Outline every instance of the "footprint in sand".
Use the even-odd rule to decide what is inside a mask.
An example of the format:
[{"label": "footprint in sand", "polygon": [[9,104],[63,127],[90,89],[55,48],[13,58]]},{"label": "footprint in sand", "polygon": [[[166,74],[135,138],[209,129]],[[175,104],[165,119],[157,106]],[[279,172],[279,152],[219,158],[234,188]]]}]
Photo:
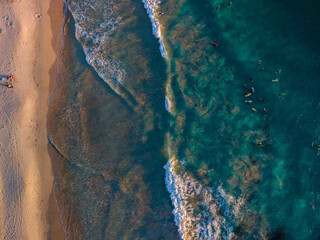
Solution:
[{"label": "footprint in sand", "polygon": [[13,21],[9,21],[9,16],[3,16],[4,20],[5,18],[6,26],[9,27],[13,27],[14,26],[14,22]]},{"label": "footprint in sand", "polygon": [[7,27],[13,27],[14,25],[13,21],[8,22],[6,23]]}]

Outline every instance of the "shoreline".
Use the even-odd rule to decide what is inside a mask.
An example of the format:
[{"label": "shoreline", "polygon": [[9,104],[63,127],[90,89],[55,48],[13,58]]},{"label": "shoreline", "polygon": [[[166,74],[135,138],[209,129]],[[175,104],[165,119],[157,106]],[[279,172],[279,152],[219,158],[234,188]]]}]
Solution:
[{"label": "shoreline", "polygon": [[[61,39],[61,35],[63,34],[61,27],[65,20],[64,11],[64,4],[63,0],[55,1],[57,0],[49,0],[50,4],[49,8],[47,12],[50,17],[51,25],[51,30],[54,35],[55,33],[57,37],[51,39],[51,44],[53,48],[56,55],[56,58],[54,63],[51,67],[49,71],[50,76],[50,80],[49,93],[47,97],[47,109],[46,128],[48,128],[48,121],[49,99],[50,95],[53,90],[54,82],[57,75],[58,70],[57,66],[59,59]],[[47,219],[49,225],[48,230],[47,240],[65,239],[65,234],[62,226],[60,213],[59,213],[55,195],[53,189],[54,182],[53,184],[49,200],[48,214]],[[49,151],[50,144],[47,140],[47,146],[49,154]],[[50,159],[51,165],[51,172],[53,172],[52,167],[52,163]]]},{"label": "shoreline", "polygon": [[[0,42],[1,49],[0,54],[3,60],[0,69],[0,75],[14,75],[13,90],[1,85],[0,91],[1,131],[0,142],[2,147],[0,172],[1,176],[0,185],[3,194],[0,201],[1,216],[0,227],[4,230],[0,235],[1,239],[9,238],[24,239],[47,239],[50,226],[54,221],[48,214],[53,214],[55,208],[49,200],[52,193],[53,178],[51,170],[51,164],[47,147],[47,101],[49,93],[51,75],[49,74],[55,63],[57,56],[53,42],[56,32],[53,26],[53,14],[49,16],[48,9],[58,15],[59,4],[51,4],[52,0],[1,3]],[[53,5],[58,8],[52,10]]]}]

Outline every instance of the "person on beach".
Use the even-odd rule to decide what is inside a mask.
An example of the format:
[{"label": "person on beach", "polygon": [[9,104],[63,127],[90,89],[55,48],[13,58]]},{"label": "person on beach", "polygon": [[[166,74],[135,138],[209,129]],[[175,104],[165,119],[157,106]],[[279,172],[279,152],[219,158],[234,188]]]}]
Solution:
[{"label": "person on beach", "polygon": [[256,112],[258,111],[254,108],[250,109],[253,111],[251,112]]},{"label": "person on beach", "polygon": [[220,9],[220,5],[219,5],[216,7],[216,11],[218,11]]},{"label": "person on beach", "polygon": [[255,91],[254,87],[251,87],[250,91],[251,93],[255,93]]},{"label": "person on beach", "polygon": [[9,88],[13,88],[12,81],[14,77],[12,75],[8,75],[10,76],[7,76],[7,80],[10,82],[7,83],[7,87]]},{"label": "person on beach", "polygon": [[259,149],[261,146],[262,148],[262,143],[260,141],[258,144]]},{"label": "person on beach", "polygon": [[262,62],[260,59],[258,62],[259,66]]},{"label": "person on beach", "polygon": [[252,93],[249,93],[245,94],[245,97],[247,97],[251,96]]},{"label": "person on beach", "polygon": [[279,68],[276,72],[276,73],[280,74],[282,70],[280,69]]},{"label": "person on beach", "polygon": [[264,69],[262,68],[261,67],[260,72],[264,72]]},{"label": "person on beach", "polygon": [[231,6],[232,2],[229,2],[227,6],[229,8]]},{"label": "person on beach", "polygon": [[278,77],[277,79],[273,79],[272,82],[278,82],[279,81]]},{"label": "person on beach", "polygon": [[253,102],[250,100],[245,100],[245,103],[249,105],[249,104]]}]

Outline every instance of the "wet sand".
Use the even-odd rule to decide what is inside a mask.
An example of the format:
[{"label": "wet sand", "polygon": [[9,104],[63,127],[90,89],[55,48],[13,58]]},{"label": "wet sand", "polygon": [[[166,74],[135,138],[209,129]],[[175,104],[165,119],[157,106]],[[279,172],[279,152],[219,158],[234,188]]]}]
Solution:
[{"label": "wet sand", "polygon": [[[52,191],[53,180],[50,160],[47,148],[47,133],[46,129],[47,113],[47,99],[49,94],[50,80],[50,70],[54,73],[54,66],[57,56],[57,52],[54,48],[56,42],[51,39],[59,38],[59,29],[56,25],[60,26],[59,13],[62,17],[62,5],[60,1],[52,0],[53,4],[48,0],[34,0],[30,1],[0,1],[0,75],[4,77],[8,75],[14,75],[13,88],[6,88],[6,81],[2,80],[0,87],[0,189],[0,239],[48,239],[49,226],[56,222],[57,213],[54,203],[50,198]],[[58,227],[56,232],[61,232]],[[61,239],[58,235],[55,239]],[[49,5],[51,7],[48,14]],[[57,11],[57,15],[52,14]]]}]

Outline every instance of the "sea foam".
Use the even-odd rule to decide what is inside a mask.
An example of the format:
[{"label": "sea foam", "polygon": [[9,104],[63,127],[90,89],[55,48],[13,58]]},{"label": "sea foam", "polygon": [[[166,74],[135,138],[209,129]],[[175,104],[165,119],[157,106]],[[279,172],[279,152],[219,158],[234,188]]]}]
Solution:
[{"label": "sea foam", "polygon": [[99,1],[93,0],[88,0],[84,1],[69,1],[68,7],[75,21],[76,35],[77,40],[81,43],[88,63],[93,67],[98,74],[111,88],[115,92],[124,98],[130,105],[134,105],[135,103],[133,96],[125,87],[125,78],[126,74],[121,66],[121,62],[114,60],[109,54],[108,44],[110,40],[110,35],[121,25],[121,19],[117,13],[117,4],[110,2]]},{"label": "sea foam", "polygon": [[173,213],[175,218],[175,222],[179,229],[180,237],[185,240],[198,239],[204,240],[213,239],[217,240],[224,239],[232,239],[234,235],[233,230],[234,220],[239,214],[239,210],[243,204],[241,197],[237,200],[233,197],[226,194],[221,187],[213,188],[202,186],[198,181],[194,179],[186,173],[181,176],[175,173],[174,167],[180,162],[176,159],[172,157],[164,167],[166,171],[166,185],[170,195],[174,208]]},{"label": "sea foam", "polygon": [[146,10],[151,21],[153,32],[154,36],[158,39],[160,47],[159,47],[162,57],[166,59],[167,55],[164,45],[161,33],[160,24],[157,18],[156,17],[156,11],[158,7],[161,2],[161,0],[142,0],[143,3]]},{"label": "sea foam", "polygon": [[[143,3],[149,17],[152,25],[153,35],[158,39],[160,52],[163,58],[167,58],[167,52],[166,52],[161,32],[160,23],[156,16],[156,15],[160,16],[159,13],[157,15],[156,11],[158,8],[161,2],[161,0],[142,0]],[[166,95],[165,102],[165,106],[166,110],[170,113],[172,112],[172,103],[170,99]]]},{"label": "sea foam", "polygon": [[[233,229],[233,220],[237,214],[239,207],[242,201],[236,201],[232,196],[228,196],[221,188],[215,188],[203,187],[200,183],[193,179],[186,173],[182,176],[174,173],[174,166],[180,162],[172,157],[164,167],[166,171],[165,182],[173,204],[174,208],[173,212],[176,225],[178,226],[180,237],[185,240],[197,239],[206,240],[213,239],[217,240],[222,239],[230,239],[234,236]],[[163,41],[160,28],[160,24],[156,16],[156,10],[161,2],[160,0],[142,0],[146,9],[152,24],[153,34],[159,41],[161,56],[167,59],[167,55]],[[174,115],[172,108],[173,104],[168,96],[165,97],[165,107],[167,111]],[[167,95],[171,90],[167,89]]]}]

